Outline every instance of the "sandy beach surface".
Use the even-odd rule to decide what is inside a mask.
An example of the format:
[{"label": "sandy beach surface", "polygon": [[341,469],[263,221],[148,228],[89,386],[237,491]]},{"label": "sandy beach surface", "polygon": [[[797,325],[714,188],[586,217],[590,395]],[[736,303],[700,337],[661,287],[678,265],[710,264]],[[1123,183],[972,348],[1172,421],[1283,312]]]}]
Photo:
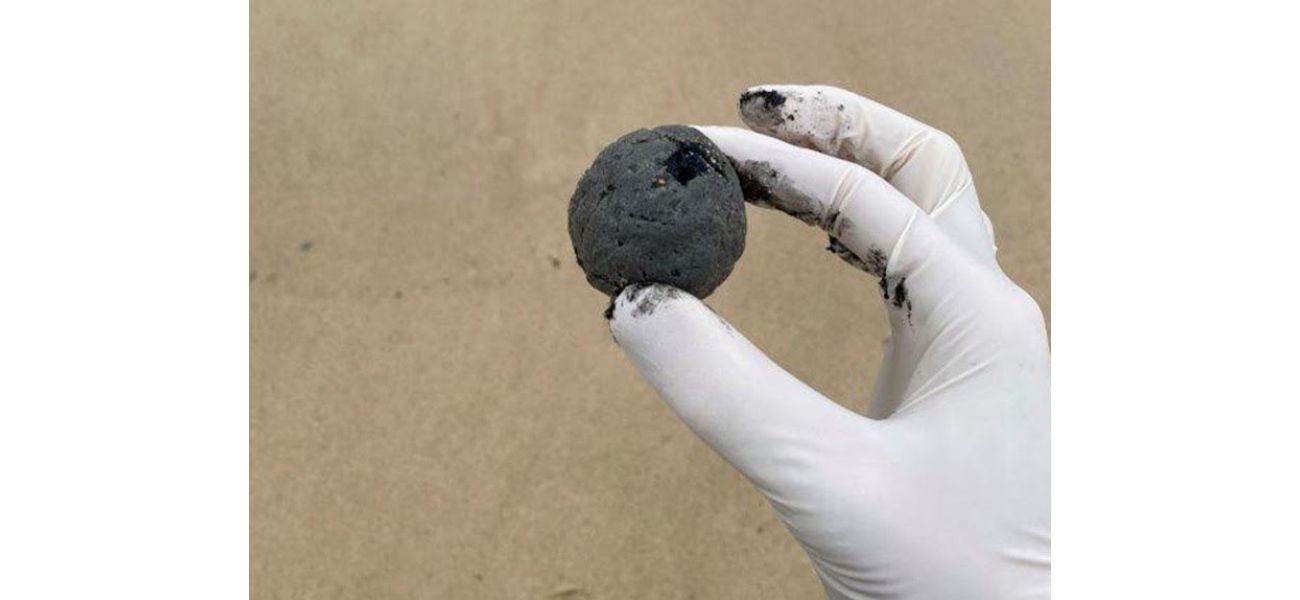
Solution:
[{"label": "sandy beach surface", "polygon": [[[826,83],[861,92],[948,132],[962,145],[996,232],[1001,264],[1042,306],[1049,319],[1049,18],[1047,2],[657,2],[374,1],[354,3],[260,0],[251,3],[251,254],[251,577],[253,598],[639,598],[682,599],[821,598],[821,587],[801,549],[749,484],[691,434],[645,383],[612,341],[601,315],[607,300],[584,282],[566,234],[566,206],[579,176],[603,146],[632,129],[671,123],[740,125],[735,98],[747,86],[764,83]],[[792,373],[853,410],[864,409],[888,331],[876,283],[827,252],[825,235],[784,215],[750,207],[747,246],[731,277],[707,303]]]}]

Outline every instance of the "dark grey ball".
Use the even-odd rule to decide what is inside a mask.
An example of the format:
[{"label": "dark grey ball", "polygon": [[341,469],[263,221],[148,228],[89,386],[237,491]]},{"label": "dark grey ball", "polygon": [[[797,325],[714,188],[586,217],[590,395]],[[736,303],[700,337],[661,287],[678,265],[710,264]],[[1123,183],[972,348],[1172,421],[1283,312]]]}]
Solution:
[{"label": "dark grey ball", "polygon": [[581,179],[569,205],[569,231],[578,261],[591,285],[611,297],[631,283],[666,283],[704,299],[726,279],[744,250],[746,227],[744,202],[739,179],[728,158],[705,136],[690,126],[663,126],[650,130],[642,129],[626,135],[603,149]]}]

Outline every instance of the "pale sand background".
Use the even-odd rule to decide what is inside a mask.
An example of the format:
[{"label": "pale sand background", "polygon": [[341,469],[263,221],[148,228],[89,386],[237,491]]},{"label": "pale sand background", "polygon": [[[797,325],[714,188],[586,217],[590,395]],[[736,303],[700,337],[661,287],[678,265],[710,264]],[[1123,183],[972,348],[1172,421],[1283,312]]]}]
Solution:
[{"label": "pale sand background", "polygon": [[[734,97],[747,85],[768,82],[826,82],[862,92],[952,133],[963,146],[998,234],[1002,265],[1049,313],[1049,35],[1047,2],[844,2],[801,9],[788,2],[324,2],[256,0],[251,4],[251,573],[254,598],[816,598],[821,589],[800,548],[775,520],[764,500],[672,416],[612,343],[601,315],[606,300],[584,283],[567,241],[565,204],[581,172],[604,144],[633,128],[669,123],[738,124]],[[863,409],[887,330],[875,283],[823,250],[825,236],[782,215],[750,208],[748,247],[731,278],[708,303],[793,372],[853,409]]]}]

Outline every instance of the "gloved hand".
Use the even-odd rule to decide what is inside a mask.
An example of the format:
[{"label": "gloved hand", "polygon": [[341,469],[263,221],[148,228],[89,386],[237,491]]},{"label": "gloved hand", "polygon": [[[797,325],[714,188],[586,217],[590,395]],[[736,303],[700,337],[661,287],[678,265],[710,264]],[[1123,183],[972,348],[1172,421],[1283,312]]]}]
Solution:
[{"label": "gloved hand", "polygon": [[700,127],[735,163],[749,201],[776,208],[827,231],[832,249],[856,268],[878,278],[892,333],[867,417],[843,408],[788,374],[695,297],[666,285],[629,286],[615,298],[610,327],[619,346],[688,426],[760,489],[807,552],[830,598],[988,599],[1048,597],[1050,579],[1050,455],[1049,352],[1043,317],[1036,303],[999,270],[990,222],[980,207],[970,173],[956,143],[947,135],[872,101],[836,88],[820,86],[761,86],[741,95],[741,117],[756,132],[724,127]]}]

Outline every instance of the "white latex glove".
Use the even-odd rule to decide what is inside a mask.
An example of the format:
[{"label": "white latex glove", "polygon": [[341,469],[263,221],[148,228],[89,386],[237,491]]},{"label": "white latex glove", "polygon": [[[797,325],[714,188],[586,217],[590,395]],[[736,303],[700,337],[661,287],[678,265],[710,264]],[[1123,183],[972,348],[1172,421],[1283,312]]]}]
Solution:
[{"label": "white latex glove", "polygon": [[882,105],[840,89],[821,86],[760,86],[741,96],[741,116],[756,133],[735,128],[699,127],[735,162],[751,202],[773,206],[826,230],[838,255],[880,280],[892,333],[867,417],[847,410],[791,376],[692,295],[665,285],[631,286],[615,297],[610,327],[620,347],[689,427],[760,489],[808,554],[830,598],[970,599],[1047,598],[1050,580],[1050,460],[1049,351],[1042,313],[1034,301],[1003,274],[996,261],[991,225],[981,209],[962,152],[950,137]]}]

